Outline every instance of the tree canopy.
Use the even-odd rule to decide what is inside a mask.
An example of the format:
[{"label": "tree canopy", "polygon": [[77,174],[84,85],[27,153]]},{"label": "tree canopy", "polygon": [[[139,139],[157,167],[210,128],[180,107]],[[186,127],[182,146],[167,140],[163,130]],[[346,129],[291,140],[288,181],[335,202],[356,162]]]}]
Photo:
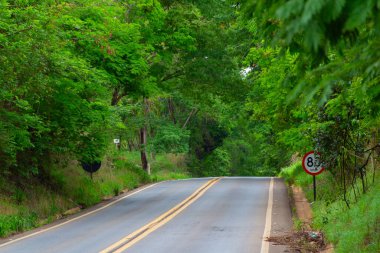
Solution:
[{"label": "tree canopy", "polygon": [[380,98],[379,73],[380,69],[379,14],[380,4],[375,1],[314,1],[308,0],[274,1],[132,0],[109,1],[97,0],[0,0],[0,171],[3,175],[16,174],[35,176],[45,173],[49,163],[58,154],[88,163],[101,161],[112,146],[112,138],[121,138],[123,148],[140,152],[144,169],[148,169],[148,154],[165,153],[186,154],[189,170],[195,176],[242,175],[273,175],[291,162],[291,158],[311,149],[320,151],[332,173],[341,175],[343,170],[350,171],[348,178],[355,179],[359,174],[363,178],[369,157],[377,157]]}]

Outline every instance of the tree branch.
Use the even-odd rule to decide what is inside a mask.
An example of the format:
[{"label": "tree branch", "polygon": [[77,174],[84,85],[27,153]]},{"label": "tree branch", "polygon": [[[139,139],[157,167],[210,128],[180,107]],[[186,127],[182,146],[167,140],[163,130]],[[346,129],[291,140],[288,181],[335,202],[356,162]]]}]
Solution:
[{"label": "tree branch", "polygon": [[187,118],[185,122],[182,127],[183,130],[185,127],[186,127],[190,120],[192,116],[195,116],[199,110],[195,108],[193,108]]},{"label": "tree branch", "polygon": [[177,77],[184,75],[184,72],[182,70],[178,70],[170,74],[167,74],[169,75],[163,77],[162,79],[161,77],[161,82],[164,82]]}]

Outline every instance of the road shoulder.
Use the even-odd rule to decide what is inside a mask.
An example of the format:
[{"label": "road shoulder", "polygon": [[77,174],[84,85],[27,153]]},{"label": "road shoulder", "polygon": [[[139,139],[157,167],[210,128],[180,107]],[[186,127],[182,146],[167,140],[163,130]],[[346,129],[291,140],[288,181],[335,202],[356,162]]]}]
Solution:
[{"label": "road shoulder", "polygon": [[[285,236],[292,232],[293,228],[292,215],[290,201],[287,187],[284,182],[282,178],[274,178],[273,206],[272,218],[271,237],[276,237]],[[274,243],[270,243],[269,253],[276,253],[291,252],[287,246]]]},{"label": "road shoulder", "polygon": [[[313,217],[311,206],[306,198],[302,188],[292,185],[287,187],[284,183],[285,188],[287,188],[289,203],[292,219],[294,223],[290,226],[294,228],[287,231],[283,230],[277,230],[277,233],[272,233],[270,238],[267,239],[273,244],[271,253],[294,252],[311,252],[332,253],[334,250],[332,245],[325,245],[323,235],[320,231],[313,231],[311,226]],[[280,229],[285,226],[278,225]],[[273,224],[274,228],[277,224]]]}]

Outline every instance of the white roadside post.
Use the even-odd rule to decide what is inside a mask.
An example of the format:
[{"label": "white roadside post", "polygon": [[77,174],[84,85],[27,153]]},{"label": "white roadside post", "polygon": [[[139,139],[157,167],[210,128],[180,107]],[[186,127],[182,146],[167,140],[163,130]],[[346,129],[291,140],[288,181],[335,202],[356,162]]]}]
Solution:
[{"label": "white roadside post", "polygon": [[117,149],[120,150],[120,139],[113,139],[113,141]]}]

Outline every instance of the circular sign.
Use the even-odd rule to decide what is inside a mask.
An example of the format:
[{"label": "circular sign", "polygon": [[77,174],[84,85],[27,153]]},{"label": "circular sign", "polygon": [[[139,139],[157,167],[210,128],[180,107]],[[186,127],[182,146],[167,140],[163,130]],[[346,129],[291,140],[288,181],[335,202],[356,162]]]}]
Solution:
[{"label": "circular sign", "polygon": [[302,162],[302,166],[306,173],[307,173],[314,176],[319,174],[323,172],[324,168],[323,165],[320,160],[320,154],[313,151],[310,151],[304,155]]},{"label": "circular sign", "polygon": [[98,171],[101,166],[101,162],[97,162],[89,163],[81,162],[82,168],[86,171],[90,173],[94,173],[94,172]]}]

